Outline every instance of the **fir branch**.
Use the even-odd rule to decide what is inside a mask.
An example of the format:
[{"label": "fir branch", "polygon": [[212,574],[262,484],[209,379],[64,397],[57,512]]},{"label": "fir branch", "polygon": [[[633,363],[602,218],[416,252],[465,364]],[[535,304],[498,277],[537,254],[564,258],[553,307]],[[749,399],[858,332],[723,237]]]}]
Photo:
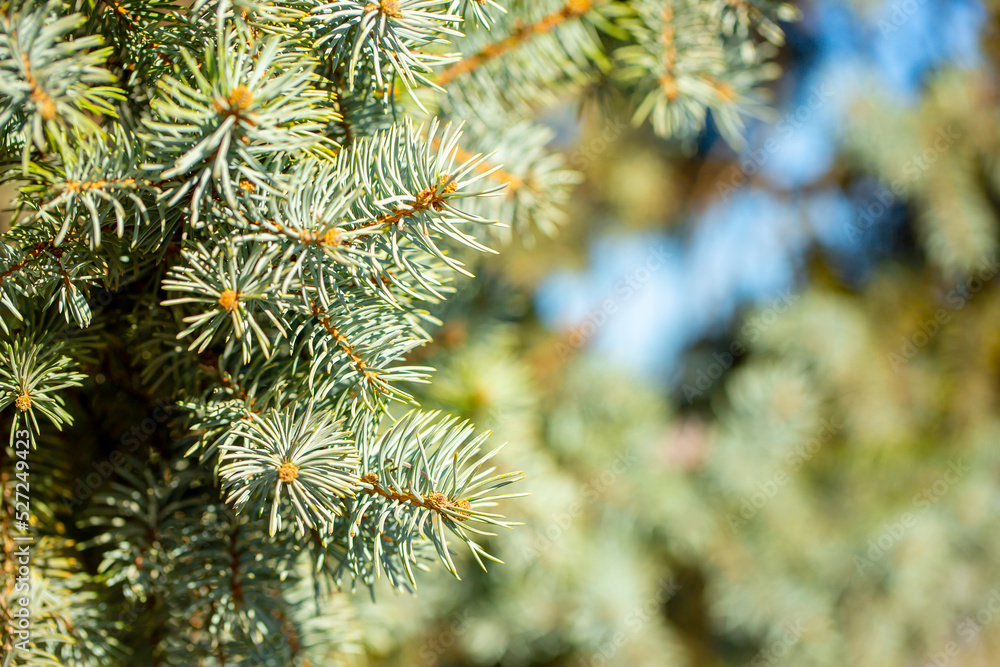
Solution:
[{"label": "fir branch", "polygon": [[439,492],[421,496],[409,490],[403,489],[396,491],[385,488],[379,484],[377,472],[369,472],[361,476],[360,480],[365,486],[360,488],[364,492],[380,495],[385,498],[398,503],[408,503],[414,506],[434,511],[452,520],[463,522],[469,519],[469,515],[464,512],[471,508],[469,501],[463,498],[451,498]]},{"label": "fir branch", "polygon": [[434,80],[435,85],[443,87],[460,77],[474,71],[486,63],[499,58],[529,41],[532,37],[552,31],[565,22],[583,16],[604,0],[567,0],[566,4],[558,10],[531,24],[515,26],[509,35],[501,41],[490,44],[469,56],[443,70]]},{"label": "fir branch", "polygon": [[273,411],[263,416],[250,413],[236,425],[228,444],[222,445],[220,474],[230,502],[240,511],[246,509],[254,514],[260,514],[270,505],[268,532],[273,536],[281,527],[282,494],[284,490],[293,509],[294,520],[300,531],[325,523],[344,511],[340,499],[352,492],[358,461],[357,454],[337,422],[331,421],[326,413],[315,413],[310,405],[303,411],[291,411],[283,414]]},{"label": "fir branch", "polygon": [[323,327],[351,360],[358,372],[375,391],[382,391],[376,382],[379,373],[370,369],[364,359],[348,341],[347,337],[333,325],[327,312],[314,302],[312,308],[313,315],[319,320]]}]

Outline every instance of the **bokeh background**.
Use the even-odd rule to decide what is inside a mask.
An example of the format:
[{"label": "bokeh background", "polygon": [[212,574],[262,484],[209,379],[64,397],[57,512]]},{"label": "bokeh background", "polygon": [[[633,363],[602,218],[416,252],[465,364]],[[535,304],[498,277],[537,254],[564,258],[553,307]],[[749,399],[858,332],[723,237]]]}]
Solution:
[{"label": "bokeh background", "polygon": [[352,662],[391,665],[735,665],[974,666],[1000,664],[1000,306],[997,233],[1000,210],[1000,99],[996,7],[969,0],[818,1],[800,4],[802,19],[787,26],[768,119],[748,121],[745,144],[734,149],[710,127],[693,143],[668,143],[633,125],[614,94],[597,86],[545,117],[570,164],[586,175],[573,194],[568,221],[553,238],[523,239],[483,264],[441,315],[445,323],[424,359],[440,370],[421,401],[469,417],[508,444],[500,466],[525,467],[529,497],[512,501],[505,510],[525,523],[490,545],[506,563],[483,574],[467,561],[461,582],[435,571],[422,577],[416,599],[385,592],[370,603],[344,605],[363,630],[345,632],[343,647]]}]

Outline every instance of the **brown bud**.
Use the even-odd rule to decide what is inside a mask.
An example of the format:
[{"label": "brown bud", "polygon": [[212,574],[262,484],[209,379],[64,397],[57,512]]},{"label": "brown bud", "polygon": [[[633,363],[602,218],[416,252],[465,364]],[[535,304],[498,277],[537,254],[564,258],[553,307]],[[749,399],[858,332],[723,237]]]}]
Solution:
[{"label": "brown bud", "polygon": [[238,293],[230,289],[226,289],[221,294],[218,300],[218,304],[227,311],[230,312],[235,308],[238,302]]},{"label": "brown bud", "polygon": [[297,480],[299,468],[294,464],[289,461],[285,461],[279,469],[279,481],[286,483],[290,483]]}]

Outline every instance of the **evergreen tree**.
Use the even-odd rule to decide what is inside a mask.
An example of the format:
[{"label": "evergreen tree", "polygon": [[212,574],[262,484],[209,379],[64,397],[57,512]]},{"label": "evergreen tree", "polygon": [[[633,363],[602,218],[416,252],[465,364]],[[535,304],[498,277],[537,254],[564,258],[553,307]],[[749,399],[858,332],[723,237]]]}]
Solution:
[{"label": "evergreen tree", "polygon": [[248,665],[335,664],[357,639],[353,591],[385,582],[412,591],[433,560],[458,577],[459,543],[483,567],[506,542],[492,531],[514,525],[495,509],[532,455],[526,446],[492,464],[499,451],[454,403],[421,391],[432,369],[420,364],[457,275],[469,275],[477,255],[504,243],[512,231],[524,239],[555,230],[578,176],[549,145],[553,134],[536,117],[556,101],[602,83],[630,101],[637,124],[649,120],[657,134],[690,144],[710,114],[729,141],[740,142],[741,114],[762,112],[760,86],[775,75],[773,46],[782,40],[775,21],[794,14],[786,5],[723,2],[418,0],[265,2],[197,0],[188,8],[160,0],[54,0],[0,4],[0,178],[17,186],[15,215],[0,247],[0,402],[10,433],[2,464],[3,665]]}]

